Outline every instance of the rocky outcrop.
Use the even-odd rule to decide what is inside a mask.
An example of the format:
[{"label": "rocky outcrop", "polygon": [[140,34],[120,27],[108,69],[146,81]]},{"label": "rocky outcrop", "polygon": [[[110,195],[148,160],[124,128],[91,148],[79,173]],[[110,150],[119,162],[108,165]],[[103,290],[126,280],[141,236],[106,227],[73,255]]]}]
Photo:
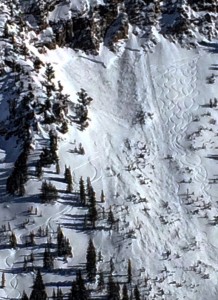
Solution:
[{"label": "rocky outcrop", "polygon": [[[195,36],[195,30],[209,40],[217,35],[218,24],[215,14],[218,8],[218,2],[206,0],[199,1],[187,0],[182,1],[166,0],[110,0],[104,4],[92,5],[79,12],[72,11],[68,18],[64,19],[57,19],[48,22],[49,13],[59,4],[63,2],[60,0],[39,1],[35,2],[30,2],[24,6],[24,14],[27,18],[31,12],[34,16],[34,20],[38,26],[33,26],[33,30],[40,31],[44,30],[44,25],[52,27],[53,36],[49,39],[42,39],[38,44],[40,47],[42,43],[48,48],[53,49],[57,45],[61,47],[66,45],[75,49],[80,49],[89,53],[97,54],[99,49],[100,43],[102,43],[110,49],[114,51],[116,44],[121,40],[128,39],[129,25],[132,25],[134,34],[143,37],[143,41],[148,42],[153,39],[153,28],[171,40],[176,40],[188,46],[193,45],[198,41],[189,38]],[[189,45],[185,42],[183,43],[184,40],[189,40]]]}]

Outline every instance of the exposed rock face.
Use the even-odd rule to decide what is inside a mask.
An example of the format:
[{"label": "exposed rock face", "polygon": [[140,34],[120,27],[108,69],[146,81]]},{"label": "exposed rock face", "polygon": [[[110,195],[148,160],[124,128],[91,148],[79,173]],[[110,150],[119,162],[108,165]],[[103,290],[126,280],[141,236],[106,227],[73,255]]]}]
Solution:
[{"label": "exposed rock face", "polygon": [[[91,53],[97,54],[101,43],[113,50],[117,42],[128,38],[129,26],[131,24],[133,28],[133,33],[143,38],[142,44],[150,40],[155,39],[152,34],[154,28],[166,37],[174,41],[178,41],[185,46],[194,46],[196,42],[195,32],[198,32],[209,40],[217,36],[218,23],[215,14],[218,8],[217,1],[171,0],[111,0],[102,5],[97,5],[85,7],[83,11],[76,11],[71,8],[69,3],[69,14],[67,18],[62,18],[49,21],[49,14],[53,12],[58,6],[64,4],[59,0],[47,1],[31,1],[23,6],[24,17],[27,21],[31,14],[34,15],[35,24],[35,30],[41,30],[46,27],[50,26],[53,33],[52,37],[43,40],[43,44],[52,49],[56,44],[61,47],[65,45]],[[189,39],[189,45],[186,43]]]}]

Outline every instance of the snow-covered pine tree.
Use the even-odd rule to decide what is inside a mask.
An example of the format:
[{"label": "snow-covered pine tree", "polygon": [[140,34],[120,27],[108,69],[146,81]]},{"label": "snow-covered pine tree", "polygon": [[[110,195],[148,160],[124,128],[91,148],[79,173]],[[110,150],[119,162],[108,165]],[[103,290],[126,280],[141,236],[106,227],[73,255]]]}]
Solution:
[{"label": "snow-covered pine tree", "polygon": [[86,265],[87,277],[89,281],[91,281],[95,280],[97,270],[96,265],[96,252],[95,247],[93,243],[92,239],[90,239],[89,242],[87,250],[86,259]]},{"label": "snow-covered pine tree", "polygon": [[51,82],[51,80],[55,78],[55,73],[53,68],[51,64],[52,63],[47,63],[46,65],[45,76],[47,81],[50,82]]}]

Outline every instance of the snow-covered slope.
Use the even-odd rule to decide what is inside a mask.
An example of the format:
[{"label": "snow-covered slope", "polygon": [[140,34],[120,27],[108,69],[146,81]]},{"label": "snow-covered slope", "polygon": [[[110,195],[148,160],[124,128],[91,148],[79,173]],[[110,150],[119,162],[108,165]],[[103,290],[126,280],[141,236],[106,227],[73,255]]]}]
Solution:
[{"label": "snow-covered slope", "polygon": [[[128,38],[116,43],[116,51],[112,52],[101,43],[98,55],[93,55],[69,48],[43,49],[33,46],[34,32],[24,33],[23,37],[15,36],[16,42],[2,38],[1,43],[3,62],[0,80],[1,124],[0,153],[1,187],[0,224],[7,227],[1,231],[0,268],[5,274],[5,287],[0,289],[0,299],[21,298],[23,290],[30,294],[37,267],[41,269],[47,292],[50,297],[54,288],[60,287],[67,297],[77,270],[82,269],[86,278],[84,265],[89,238],[93,239],[97,252],[101,252],[102,260],[97,263],[98,272],[102,271],[107,284],[110,268],[114,277],[121,285],[127,281],[127,267],[129,258],[132,264],[132,285],[128,286],[129,292],[137,283],[142,299],[206,299],[217,300],[218,243],[217,238],[217,148],[217,73],[217,41],[201,43],[196,48],[186,49],[176,42],[172,43],[154,29],[156,45],[147,53],[141,46],[141,41],[134,33],[130,24]],[[35,113],[30,122],[29,132],[30,148],[28,156],[28,179],[25,183],[25,194],[21,197],[9,195],[6,191],[6,182],[21,151],[26,136],[22,129],[22,124],[15,122],[19,116],[27,114],[21,103],[28,90],[28,83],[32,83],[35,102]],[[62,133],[58,122],[44,124],[43,114],[38,111],[46,96],[45,72],[48,62],[53,67],[55,76],[52,80],[57,92],[58,80],[63,85],[63,93],[69,95],[67,111],[63,117],[68,125],[68,132]],[[98,216],[95,230],[85,227],[87,210],[79,201],[79,181],[82,175],[85,182],[88,176],[96,193]],[[47,272],[43,266],[43,255],[47,242],[52,243],[52,253],[56,252],[57,228],[59,224],[72,245],[73,256],[66,259],[55,256],[54,270]],[[49,146],[49,133],[51,129],[56,132],[58,143],[57,152],[61,172],[56,172],[55,164],[43,168],[43,175],[38,179],[34,168],[43,148]],[[93,100],[88,107],[88,126],[83,131],[75,120],[75,104],[82,87]],[[40,202],[41,184],[46,180],[55,185],[58,191],[58,200],[51,204]],[[73,176],[73,193],[67,193],[64,179],[65,165],[71,169]],[[104,299],[107,289],[97,290],[97,282],[87,284],[93,298]],[[18,246],[14,249],[9,245],[8,238],[11,232],[15,233]],[[26,245],[26,238],[32,232],[36,233],[35,245]],[[106,218],[111,208],[116,222],[112,229]],[[24,271],[24,261],[33,252],[35,259]],[[53,19],[65,11],[67,2],[61,10],[60,4],[53,12]],[[24,69],[17,81],[14,61]],[[48,235],[44,237],[37,235],[38,229],[47,227]],[[83,155],[73,152],[81,144],[85,151]],[[16,109],[13,120],[12,98],[16,95]],[[24,41],[27,48],[27,55],[19,51]],[[34,66],[36,57],[42,62],[38,71]],[[17,32],[16,25],[9,24],[9,32]],[[100,202],[102,189],[105,195],[105,203]],[[50,102],[55,101],[53,90]],[[21,90],[18,97],[17,87]]]}]

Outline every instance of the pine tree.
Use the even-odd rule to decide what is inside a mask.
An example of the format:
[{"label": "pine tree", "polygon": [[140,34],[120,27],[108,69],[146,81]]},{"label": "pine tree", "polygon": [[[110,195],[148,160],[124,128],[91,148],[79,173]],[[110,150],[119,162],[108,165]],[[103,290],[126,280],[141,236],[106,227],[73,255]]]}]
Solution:
[{"label": "pine tree", "polygon": [[45,286],[43,282],[42,276],[40,270],[38,269],[36,277],[33,285],[33,289],[30,296],[30,300],[45,300],[47,299],[47,295],[45,290]]},{"label": "pine tree", "polygon": [[8,224],[8,231],[11,231],[11,226],[9,221]]},{"label": "pine tree", "polygon": [[112,229],[112,227],[115,223],[115,221],[111,206],[110,207],[108,215],[108,219],[107,220],[111,227]]},{"label": "pine tree", "polygon": [[54,201],[58,199],[58,193],[56,187],[52,184],[49,182],[48,184],[46,181],[42,183],[41,189],[41,193],[40,197],[43,204],[44,203]]},{"label": "pine tree", "polygon": [[128,262],[128,266],[127,275],[128,279],[127,282],[130,283],[132,282],[132,270],[131,261],[129,258]]},{"label": "pine tree", "polygon": [[72,249],[70,244],[69,239],[66,238],[63,233],[60,227],[61,226],[58,226],[57,235],[57,244],[58,252],[58,256],[72,256]]},{"label": "pine tree", "polygon": [[25,291],[24,290],[22,296],[21,300],[29,300],[29,299]]},{"label": "pine tree", "polygon": [[62,290],[58,287],[57,289],[57,293],[56,300],[63,300],[63,294]]},{"label": "pine tree", "polygon": [[48,82],[52,82],[50,81],[55,78],[55,73],[53,68],[50,63],[47,63],[46,66],[45,75]]},{"label": "pine tree", "polygon": [[43,267],[48,270],[52,270],[54,267],[54,259],[49,247],[46,247],[44,252],[43,259]]},{"label": "pine tree", "polygon": [[122,293],[122,300],[129,300],[127,287],[125,283],[123,286]]},{"label": "pine tree", "polygon": [[10,244],[12,248],[16,248],[17,246],[17,241],[16,236],[13,231],[12,234],[10,236]]},{"label": "pine tree", "polygon": [[52,300],[57,300],[55,289],[53,289],[52,298]]},{"label": "pine tree", "polygon": [[76,280],[73,281],[71,291],[69,295],[69,296],[68,300],[89,300],[89,298],[87,290],[85,286],[85,284],[81,274],[81,270],[79,270],[76,276]]},{"label": "pine tree", "polygon": [[60,130],[62,134],[64,134],[68,132],[68,124],[66,120],[62,120],[64,121],[62,122]]},{"label": "pine tree", "polygon": [[86,184],[86,190],[88,198],[88,203],[89,201],[90,196],[93,194],[93,188],[91,184],[91,180],[90,177],[87,177]]},{"label": "pine tree", "polygon": [[77,93],[77,94],[79,97],[78,101],[81,105],[86,106],[90,104],[93,100],[92,98],[88,96],[87,92],[82,88],[81,88],[80,92]]},{"label": "pine tree", "polygon": [[60,168],[59,161],[56,161],[56,174],[60,174]]},{"label": "pine tree", "polygon": [[105,201],[105,196],[103,190],[101,192],[101,198],[100,196],[101,200],[101,203],[104,203]]},{"label": "pine tree", "polygon": [[29,244],[30,246],[34,246],[36,244],[35,241],[35,234],[32,230],[29,235]]},{"label": "pine tree", "polygon": [[27,271],[27,261],[26,256],[24,256],[23,269],[25,271]]},{"label": "pine tree", "polygon": [[96,268],[96,252],[95,247],[92,240],[90,238],[87,250],[86,259],[86,266],[87,276],[89,280],[89,281],[93,281],[95,278],[97,269]]},{"label": "pine tree", "polygon": [[5,286],[5,280],[6,282],[5,277],[5,273],[3,271],[2,276],[2,280],[1,285],[3,289]]},{"label": "pine tree", "polygon": [[96,206],[96,198],[95,193],[93,190],[91,193],[90,191],[89,200],[89,209],[88,214],[89,216],[89,220],[93,229],[95,229],[97,218],[98,220],[98,214]]},{"label": "pine tree", "polygon": [[80,177],[79,185],[80,191],[80,200],[83,206],[84,205],[85,207],[86,203],[86,197],[85,190],[84,181],[82,177]]},{"label": "pine tree", "polygon": [[135,285],[134,290],[134,294],[135,300],[141,300],[140,293],[137,285]]},{"label": "pine tree", "polygon": [[104,279],[104,275],[102,271],[99,272],[98,281],[98,289],[100,290],[104,289],[105,284]]},{"label": "pine tree", "polygon": [[72,176],[71,171],[69,166],[68,169],[65,165],[65,175],[64,173],[65,179],[66,184],[67,182],[67,187],[66,191],[69,193],[71,193],[73,189],[72,178]]},{"label": "pine tree", "polygon": [[120,300],[120,289],[119,284],[114,282],[113,277],[114,276],[110,275],[108,283],[107,292],[108,290],[107,300]]},{"label": "pine tree", "polygon": [[58,91],[61,93],[63,89],[63,86],[59,80],[58,82]]}]

